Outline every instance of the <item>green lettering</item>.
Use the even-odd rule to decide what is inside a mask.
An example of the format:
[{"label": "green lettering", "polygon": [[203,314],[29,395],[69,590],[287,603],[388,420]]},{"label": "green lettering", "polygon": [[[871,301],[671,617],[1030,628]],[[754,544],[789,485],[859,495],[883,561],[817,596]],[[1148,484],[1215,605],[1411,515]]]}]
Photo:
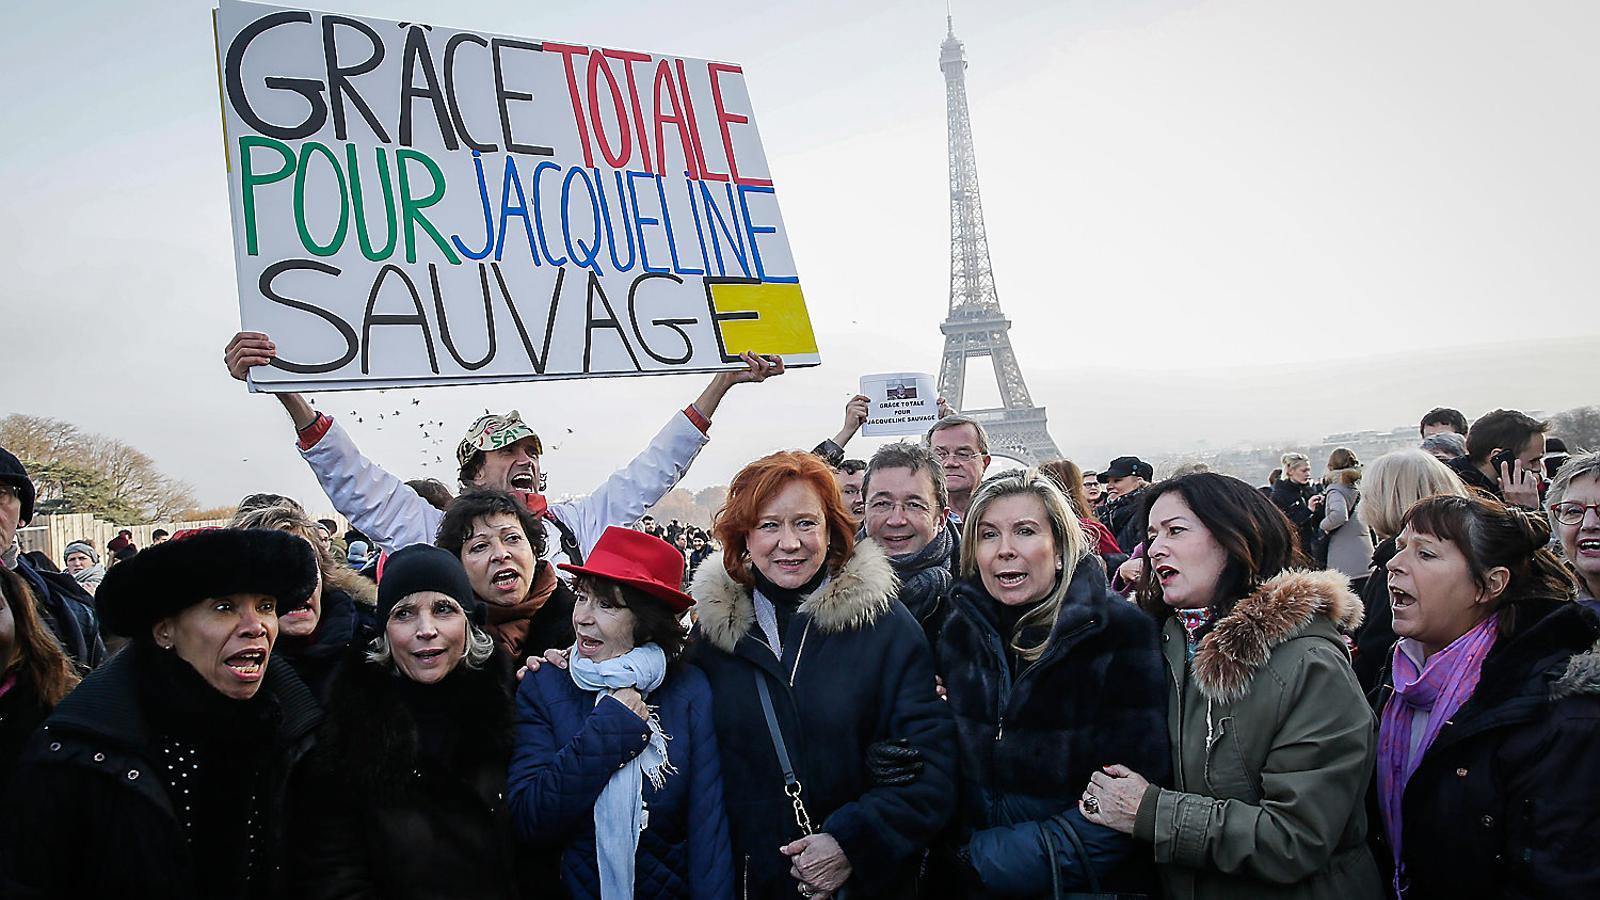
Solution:
[{"label": "green lettering", "polygon": [[[316,256],[325,257],[335,255],[343,244],[348,228],[350,194],[336,156],[326,146],[314,141],[302,143],[295,179],[294,208],[296,225],[302,244],[308,252]],[[338,182],[340,195],[338,225],[328,245],[319,245],[310,234],[305,215],[305,186],[310,157],[315,152],[326,159]]]},{"label": "green lettering", "polygon": [[363,254],[369,261],[380,262],[389,258],[394,251],[398,233],[396,225],[394,193],[391,185],[387,152],[383,146],[374,147],[378,174],[383,193],[386,227],[386,243],[381,250],[373,251],[366,221],[363,194],[356,147],[353,143],[347,143],[346,149],[357,236]]},{"label": "green lettering", "polygon": [[[253,256],[258,254],[254,191],[257,186],[271,184],[288,177],[295,170],[295,154],[286,144],[270,138],[247,134],[239,139],[239,152],[241,167],[241,190],[243,201],[247,246],[247,254]],[[280,154],[282,165],[276,172],[265,174],[257,173],[253,170],[251,152],[256,147],[270,148]]]},{"label": "green lettering", "polygon": [[[437,203],[443,198],[446,186],[443,174],[436,164],[428,156],[408,148],[396,149],[395,154],[399,176],[402,214],[405,226],[406,256],[408,263],[416,263],[415,242],[415,225],[419,224],[434,241],[446,259],[453,265],[460,265],[460,259],[435,226],[422,214],[422,210]],[[421,163],[428,171],[432,179],[432,189],[426,197],[415,198],[411,191],[407,164],[414,160]]]}]

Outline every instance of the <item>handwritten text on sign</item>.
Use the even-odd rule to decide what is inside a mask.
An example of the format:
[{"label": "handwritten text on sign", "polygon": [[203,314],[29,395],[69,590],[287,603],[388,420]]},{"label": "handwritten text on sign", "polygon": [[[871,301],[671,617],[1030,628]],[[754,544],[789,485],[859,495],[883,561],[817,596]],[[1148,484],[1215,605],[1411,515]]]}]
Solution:
[{"label": "handwritten text on sign", "polygon": [[441,384],[715,370],[736,367],[740,351],[781,354],[791,366],[818,363],[817,349],[740,66],[731,64],[225,1],[216,15],[242,325],[272,335],[280,358],[253,379],[265,390]]}]

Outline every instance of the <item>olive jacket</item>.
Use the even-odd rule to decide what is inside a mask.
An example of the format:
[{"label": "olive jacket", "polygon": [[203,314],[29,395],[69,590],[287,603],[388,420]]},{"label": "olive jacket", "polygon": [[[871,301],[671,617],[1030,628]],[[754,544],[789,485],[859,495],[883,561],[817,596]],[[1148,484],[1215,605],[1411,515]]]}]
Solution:
[{"label": "olive jacket", "polygon": [[1187,658],[1184,630],[1175,616],[1164,622],[1161,639],[1169,690],[1168,715],[1175,789],[1150,785],[1137,813],[1134,837],[1151,844],[1166,896],[1172,900],[1251,897],[1350,900],[1383,896],[1378,870],[1366,845],[1367,823],[1363,799],[1374,769],[1376,746],[1375,720],[1354,675],[1340,632],[1361,622],[1362,605],[1339,572],[1287,571],[1273,578],[1238,603],[1201,639],[1191,663]]}]

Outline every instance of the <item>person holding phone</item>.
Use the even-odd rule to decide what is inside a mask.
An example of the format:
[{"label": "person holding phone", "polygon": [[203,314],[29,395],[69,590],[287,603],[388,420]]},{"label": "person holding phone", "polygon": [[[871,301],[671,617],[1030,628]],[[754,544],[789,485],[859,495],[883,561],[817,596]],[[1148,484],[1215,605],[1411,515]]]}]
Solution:
[{"label": "person holding phone", "polygon": [[1550,425],[1515,410],[1497,409],[1481,417],[1471,425],[1467,437],[1467,455],[1448,463],[1468,487],[1506,503],[1530,510],[1541,510],[1545,437]]}]

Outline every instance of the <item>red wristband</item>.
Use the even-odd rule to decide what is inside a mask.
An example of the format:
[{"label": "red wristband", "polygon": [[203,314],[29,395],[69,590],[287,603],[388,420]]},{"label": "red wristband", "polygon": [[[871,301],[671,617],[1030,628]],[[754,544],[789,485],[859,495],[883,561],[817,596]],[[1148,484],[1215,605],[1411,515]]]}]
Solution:
[{"label": "red wristband", "polygon": [[319,413],[314,421],[297,433],[299,448],[303,451],[309,451],[322,439],[331,427],[333,421],[331,417],[324,413]]},{"label": "red wristband", "polygon": [[684,408],[683,413],[689,420],[693,424],[704,434],[708,435],[711,422],[696,409],[692,403]]}]

